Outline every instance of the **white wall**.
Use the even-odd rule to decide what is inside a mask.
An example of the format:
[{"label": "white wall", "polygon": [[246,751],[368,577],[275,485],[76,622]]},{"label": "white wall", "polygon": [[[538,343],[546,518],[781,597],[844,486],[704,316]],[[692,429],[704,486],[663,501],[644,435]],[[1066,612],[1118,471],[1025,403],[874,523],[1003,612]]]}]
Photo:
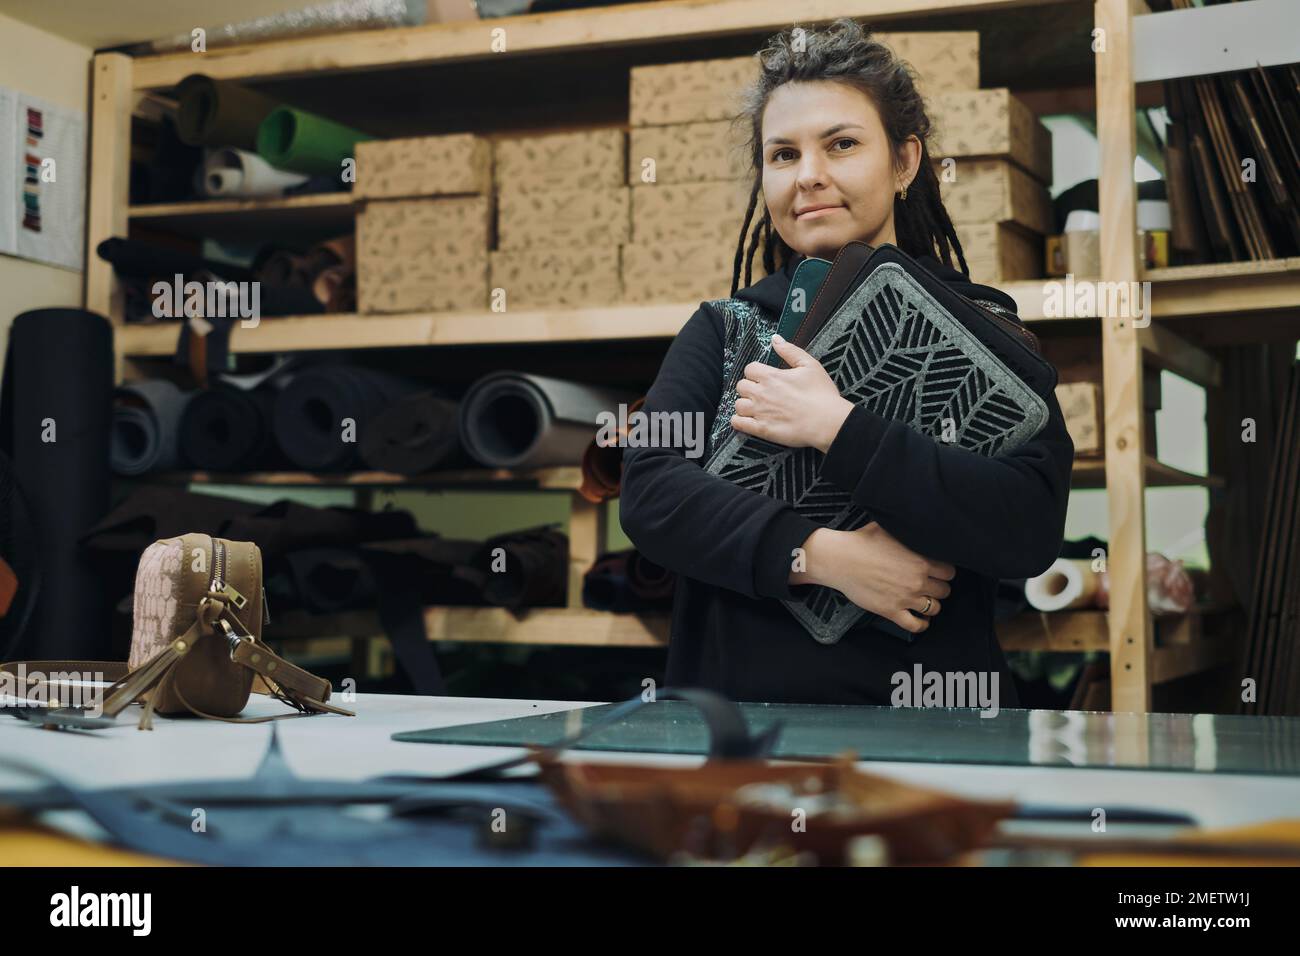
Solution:
[{"label": "white wall", "polygon": [[[0,86],[40,97],[58,106],[86,112],[88,103],[89,64],[93,50],[0,14]],[[7,345],[9,326],[15,316],[30,309],[45,307],[79,307],[82,303],[83,273],[0,254],[0,351]]]}]

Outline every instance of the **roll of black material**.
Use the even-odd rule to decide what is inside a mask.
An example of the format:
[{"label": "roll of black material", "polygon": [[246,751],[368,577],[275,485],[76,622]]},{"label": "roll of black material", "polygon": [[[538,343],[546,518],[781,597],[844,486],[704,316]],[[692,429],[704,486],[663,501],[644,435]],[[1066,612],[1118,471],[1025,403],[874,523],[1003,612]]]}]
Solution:
[{"label": "roll of black material", "polygon": [[271,421],[276,400],[275,390],[267,387],[247,391],[220,384],[193,395],[180,422],[180,451],[187,462],[200,469],[222,472],[238,472],[281,467],[285,462],[276,445]]},{"label": "roll of black material", "polygon": [[0,444],[13,462],[14,477],[25,498],[39,544],[37,563],[42,586],[32,615],[30,636],[24,641],[25,652],[38,659],[111,660],[109,606],[99,576],[80,548],[77,540],[107,513],[110,501],[109,442],[114,362],[111,325],[101,315],[78,309],[39,309],[18,315],[11,325],[4,374],[4,396],[0,403]]},{"label": "roll of black material", "polygon": [[617,613],[633,612],[639,608],[639,600],[628,585],[627,571],[627,560],[625,555],[609,555],[598,560],[583,576],[582,599],[585,607],[595,610]]},{"label": "roll of black material", "polygon": [[563,604],[566,595],[568,570],[568,537],[553,527],[543,527],[500,535],[486,541],[473,564],[474,570],[483,573],[483,597],[491,604],[512,608]]},{"label": "roll of black material", "polygon": [[182,141],[193,145],[233,147],[255,151],[257,131],[263,119],[279,105],[279,101],[234,82],[214,79],[203,74],[191,74],[182,80],[175,91],[178,101],[177,130]]},{"label": "roll of black material", "polygon": [[601,411],[618,415],[620,404],[631,405],[639,396],[635,393],[517,372],[498,372],[476,381],[462,400],[460,423],[462,442],[474,459],[491,468],[530,468],[579,464],[597,429]]},{"label": "roll of black material", "polygon": [[232,519],[225,528],[225,536],[238,540],[249,540],[257,543],[266,557],[304,548],[356,545],[374,541],[402,540],[417,537],[419,533],[413,516],[405,510],[372,511],[361,509],[340,507],[318,508],[283,499],[248,514]]},{"label": "roll of black material", "polygon": [[461,444],[458,422],[459,404],[430,391],[423,391],[399,400],[378,413],[363,434],[360,444],[360,454],[366,465],[373,469],[407,475],[415,475],[441,468],[452,468],[473,463]]},{"label": "roll of black material", "polygon": [[355,467],[360,462],[358,445],[377,414],[396,401],[421,389],[418,383],[380,371],[354,366],[333,364],[311,367],[296,375],[280,394],[275,404],[274,429],[279,446],[298,467],[313,471],[340,471]]},{"label": "roll of black material", "polygon": [[282,559],[292,584],[299,606],[310,613],[331,613],[374,605],[377,595],[375,581],[369,566],[356,549],[340,548],[310,548],[288,552]]},{"label": "roll of black material", "polygon": [[116,389],[110,444],[110,466],[115,473],[134,476],[154,471],[165,471],[181,467],[179,437],[182,417],[193,393],[184,392],[173,383],[163,378],[129,383]]},{"label": "roll of black material", "polygon": [[209,259],[157,244],[121,238],[109,238],[100,242],[96,249],[96,254],[111,265],[119,276],[141,278],[160,278],[170,280],[177,273],[184,275],[206,271],[229,281],[250,281],[253,277],[251,270],[245,267]]},{"label": "roll of black material", "polygon": [[670,602],[672,597],[675,585],[675,576],[673,572],[651,561],[635,549],[628,552],[626,570],[629,586],[635,594],[649,606]]},{"label": "roll of black material", "polygon": [[590,609],[623,613],[662,608],[671,603],[674,584],[674,573],[650,561],[634,549],[602,555],[584,575],[582,598],[584,605]]}]

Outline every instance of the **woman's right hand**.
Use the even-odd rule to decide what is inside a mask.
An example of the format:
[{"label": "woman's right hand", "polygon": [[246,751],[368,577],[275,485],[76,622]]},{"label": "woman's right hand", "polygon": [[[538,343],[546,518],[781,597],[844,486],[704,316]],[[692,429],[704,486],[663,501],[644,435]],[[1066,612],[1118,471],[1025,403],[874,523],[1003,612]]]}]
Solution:
[{"label": "woman's right hand", "polygon": [[805,571],[791,573],[790,584],[818,584],[839,590],[856,605],[892,621],[911,633],[920,633],[927,629],[930,619],[941,611],[941,602],[952,592],[949,583],[956,574],[952,564],[928,559],[907,548],[874,521],[857,530],[843,532],[821,527],[805,541]]}]

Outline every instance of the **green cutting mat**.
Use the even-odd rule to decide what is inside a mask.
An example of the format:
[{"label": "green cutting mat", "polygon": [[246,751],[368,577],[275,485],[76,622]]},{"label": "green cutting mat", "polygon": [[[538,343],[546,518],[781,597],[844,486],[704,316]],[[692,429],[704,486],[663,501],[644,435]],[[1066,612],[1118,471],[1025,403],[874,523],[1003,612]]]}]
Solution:
[{"label": "green cutting mat", "polygon": [[[740,703],[752,736],[779,720],[783,726],[773,755],[782,758],[828,757],[851,751],[864,760],[904,761],[1031,766],[1035,765],[1258,774],[1300,775],[1300,718],[1167,714],[1144,715],[1020,710],[1003,710],[993,718],[982,718],[978,710]],[[684,702],[660,701],[644,707],[579,743],[575,749],[676,754],[704,754],[707,750],[706,726],[696,710]],[[598,719],[615,705],[607,704],[548,714],[474,724],[397,733],[392,739],[424,743],[502,746],[550,745]]]}]

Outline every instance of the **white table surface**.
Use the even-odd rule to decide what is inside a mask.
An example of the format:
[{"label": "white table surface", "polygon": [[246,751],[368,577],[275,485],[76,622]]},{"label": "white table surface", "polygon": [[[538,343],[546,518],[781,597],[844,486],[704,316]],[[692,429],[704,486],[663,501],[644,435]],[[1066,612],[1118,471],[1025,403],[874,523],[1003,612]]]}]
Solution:
[{"label": "white table surface", "polygon": [[[1120,769],[861,761],[863,770],[972,797],[1008,798],[1022,802],[1087,807],[1129,806],[1187,812],[1207,827],[1235,826],[1285,817],[1300,817],[1300,777]],[[395,732],[497,720],[591,706],[596,702],[549,701],[358,694],[354,702],[339,704],[357,712],[356,718],[327,715],[274,722],[288,766],[301,777],[356,780],[387,773],[443,773],[493,762],[526,752],[521,748],[429,744],[392,741]],[[214,721],[156,716],[153,732],[137,731],[138,707],[123,714],[120,727],[90,732],[51,731],[8,717],[0,717],[0,754],[34,764],[75,785],[100,787],[170,781],[229,778],[251,775],[265,752],[271,731],[271,723],[240,725]],[[703,761],[698,755],[619,754],[582,751],[577,759],[637,762],[689,766]],[[285,705],[255,695],[243,716],[282,713]],[[36,784],[32,777],[0,766],[0,790]]]}]

